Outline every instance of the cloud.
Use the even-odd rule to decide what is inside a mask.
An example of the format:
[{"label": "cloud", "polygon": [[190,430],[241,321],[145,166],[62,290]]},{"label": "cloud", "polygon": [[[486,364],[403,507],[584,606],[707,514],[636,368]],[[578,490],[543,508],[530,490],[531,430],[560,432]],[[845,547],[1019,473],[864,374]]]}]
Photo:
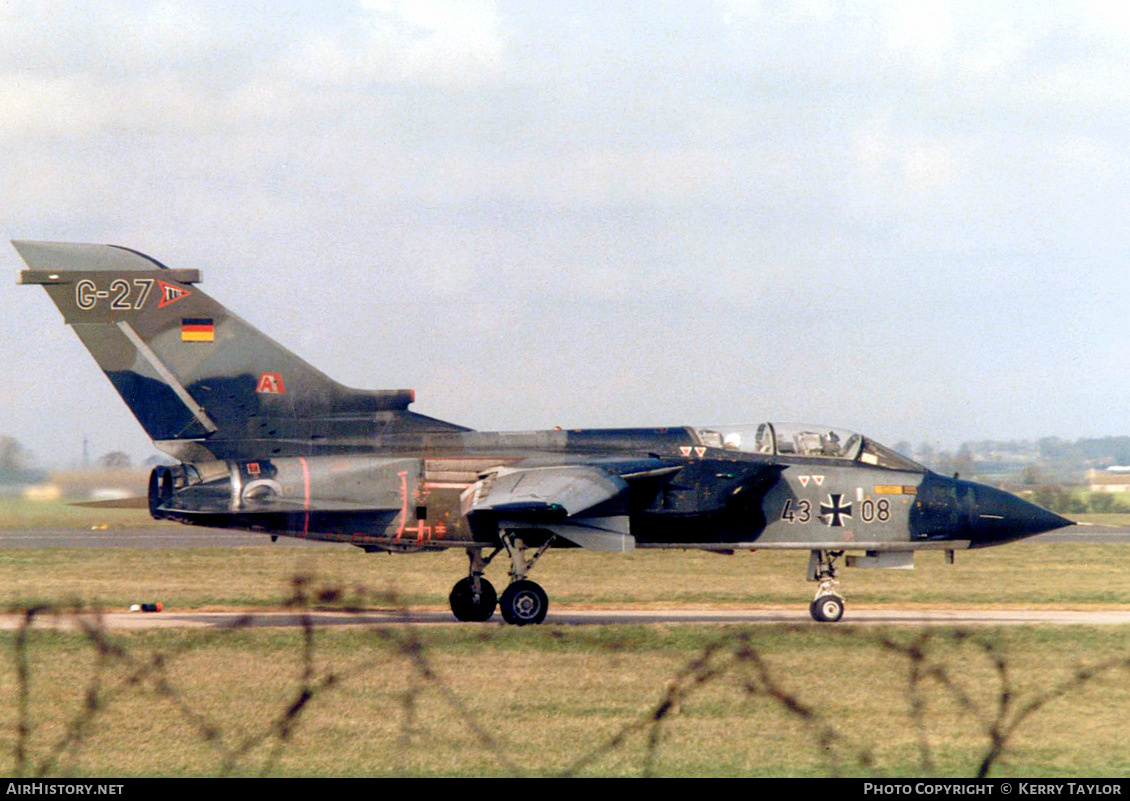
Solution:
[{"label": "cloud", "polygon": [[287,69],[298,81],[337,85],[414,85],[456,90],[478,87],[495,81],[502,75],[505,62],[506,41],[497,4],[483,0],[361,0],[355,18],[348,24],[313,32],[299,46],[288,60]]},{"label": "cloud", "polygon": [[[970,422],[946,417],[949,388],[986,382],[960,353],[985,351],[980,369],[1006,359],[979,331],[1017,351],[1019,329],[1049,383],[1067,377],[1052,324],[1074,269],[1087,291],[1075,300],[1093,319],[1119,321],[1112,306],[1126,284],[1124,119],[1130,105],[1129,20],[1121,5],[846,2],[721,2],[717,4],[507,4],[491,2],[183,2],[144,0],[67,3],[22,0],[0,4],[0,196],[9,238],[90,238],[137,247],[174,266],[203,266],[214,292],[285,342],[300,342],[312,360],[355,383],[382,382],[442,360],[495,367],[511,378],[506,404],[531,393],[570,409],[575,421],[631,422],[648,408],[588,408],[584,395],[553,397],[534,372],[507,366],[516,330],[531,364],[563,351],[563,382],[583,381],[589,355],[626,387],[647,387],[653,379],[640,365],[658,365],[683,394],[640,399],[659,419],[724,417],[730,401],[748,391],[717,365],[757,364],[755,395],[787,412],[792,402],[853,428],[877,416],[873,375],[908,425],[927,408],[954,430]],[[0,315],[19,333],[38,300],[0,290]],[[345,318],[361,342],[381,343],[360,357],[337,344],[334,322]],[[455,373],[454,397],[488,396],[498,384]],[[1007,390],[986,386],[983,408],[1005,408],[1020,421]],[[7,357],[29,375],[56,367],[22,352]],[[408,337],[418,359],[400,358],[403,331],[426,324],[427,337]],[[893,350],[901,359],[868,368],[859,356]],[[1056,419],[1051,408],[1024,411],[1048,431]],[[926,421],[896,436],[918,441],[931,433]],[[1125,394],[1126,381],[1111,375],[1110,397]],[[820,369],[827,364],[855,364],[845,376]],[[35,405],[4,396],[14,415]],[[822,396],[844,403],[822,413]],[[59,325],[46,308],[38,326]]]},{"label": "cloud", "polygon": [[506,39],[497,6],[490,2],[435,0],[412,2],[373,0],[331,9],[315,20],[299,19],[284,26],[286,4],[268,16],[237,7],[160,2],[111,2],[80,6],[63,15],[54,4],[24,0],[0,9],[0,142],[30,137],[83,137],[118,127],[191,133],[243,123],[270,124],[281,117],[293,123],[298,115],[339,114],[341,106],[370,105],[374,85],[469,89],[500,79],[505,61]]}]

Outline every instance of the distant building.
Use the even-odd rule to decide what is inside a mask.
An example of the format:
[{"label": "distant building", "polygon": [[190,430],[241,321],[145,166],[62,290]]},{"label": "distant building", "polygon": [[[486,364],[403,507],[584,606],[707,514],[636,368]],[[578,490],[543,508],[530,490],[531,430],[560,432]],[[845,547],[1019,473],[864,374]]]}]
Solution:
[{"label": "distant building", "polygon": [[1093,470],[1088,470],[1087,479],[1090,491],[1095,492],[1121,493],[1130,491],[1130,473],[1122,472],[1114,472],[1103,470]]}]

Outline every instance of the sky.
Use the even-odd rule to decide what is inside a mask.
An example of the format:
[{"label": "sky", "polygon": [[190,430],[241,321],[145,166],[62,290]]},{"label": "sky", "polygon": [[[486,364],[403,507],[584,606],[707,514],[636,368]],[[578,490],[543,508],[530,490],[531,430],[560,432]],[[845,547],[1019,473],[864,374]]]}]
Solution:
[{"label": "sky", "polygon": [[14,284],[22,263],[7,239],[116,243],[147,253],[170,267],[202,269],[205,291],[337,380],[361,388],[415,388],[417,412],[484,430],[807,421],[862,431],[881,441],[955,447],[964,440],[1126,435],[1130,229],[1130,4],[1119,2],[493,2],[489,0],[197,2],[0,0],[0,269],[0,435],[15,436],[47,466],[75,463],[87,437],[92,456],[120,449],[140,460],[155,451],[41,289]]}]

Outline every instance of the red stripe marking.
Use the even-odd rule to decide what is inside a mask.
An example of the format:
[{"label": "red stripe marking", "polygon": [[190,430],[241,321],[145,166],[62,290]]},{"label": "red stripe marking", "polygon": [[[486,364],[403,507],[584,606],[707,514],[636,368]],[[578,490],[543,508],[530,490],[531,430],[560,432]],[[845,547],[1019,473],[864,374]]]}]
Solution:
[{"label": "red stripe marking", "polygon": [[309,508],[310,500],[310,482],[308,466],[306,459],[302,457],[297,457],[302,467],[304,482],[304,507],[305,511],[304,518],[304,528],[302,533],[302,537],[307,537],[309,528],[310,516]]},{"label": "red stripe marking", "polygon": [[406,528],[408,499],[407,494],[406,471],[399,471],[398,475],[400,479],[401,486],[400,495],[401,493],[402,507],[399,516],[399,525],[394,539],[398,541],[402,538]]}]

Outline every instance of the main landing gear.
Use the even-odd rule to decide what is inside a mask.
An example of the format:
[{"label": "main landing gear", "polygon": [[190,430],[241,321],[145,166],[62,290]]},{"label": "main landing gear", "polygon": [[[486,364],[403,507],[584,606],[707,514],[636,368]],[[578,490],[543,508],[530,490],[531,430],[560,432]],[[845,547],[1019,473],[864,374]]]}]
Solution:
[{"label": "main landing gear", "polygon": [[814,599],[810,605],[810,613],[813,619],[819,622],[838,622],[844,615],[844,597],[835,589],[839,582],[835,579],[838,573],[834,560],[843,555],[843,551],[811,551],[808,572],[808,580],[820,582]]},{"label": "main landing gear", "polygon": [[497,594],[492,584],[483,575],[484,568],[501,549],[497,549],[484,560],[481,548],[467,548],[467,554],[470,561],[469,576],[456,582],[449,596],[450,607],[457,620],[469,622],[483,622],[492,618],[497,602]]},{"label": "main landing gear", "polygon": [[[491,619],[497,604],[505,622],[515,625],[539,624],[544,620],[549,606],[547,594],[537,583],[527,579],[528,572],[552,543],[552,537],[539,547],[531,556],[527,556],[528,548],[520,537],[505,531],[501,534],[502,546],[483,558],[483,547],[469,547],[467,551],[470,563],[469,576],[456,583],[449,597],[450,608],[459,621],[481,622]],[[483,575],[485,568],[504,547],[511,559],[510,582],[499,599],[493,586]]]}]

